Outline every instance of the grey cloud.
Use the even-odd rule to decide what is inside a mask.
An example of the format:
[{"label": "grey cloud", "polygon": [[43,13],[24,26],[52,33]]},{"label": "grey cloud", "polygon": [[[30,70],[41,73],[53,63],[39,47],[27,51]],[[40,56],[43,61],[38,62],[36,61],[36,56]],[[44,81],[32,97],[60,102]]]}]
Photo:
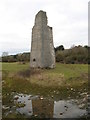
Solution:
[{"label": "grey cloud", "polygon": [[[88,38],[87,39],[88,30],[87,32],[88,26],[87,27],[88,15],[88,0],[74,0],[76,1],[70,0],[27,0],[4,0],[0,1],[0,41],[3,47],[2,50],[3,52],[4,50],[8,51],[8,49],[12,51],[14,50],[14,52],[19,50],[24,48],[24,49],[28,50],[30,49],[31,39],[31,31],[34,24],[34,22],[35,14],[41,9],[46,11],[47,12],[48,20],[48,24],[53,27],[54,41],[54,45],[56,46],[62,44],[67,48],[68,48],[73,44],[83,44],[81,45],[87,44]],[[9,49],[11,44],[11,49]],[[5,45],[6,43],[7,45],[7,46]],[[68,41],[68,45],[67,43]]]}]

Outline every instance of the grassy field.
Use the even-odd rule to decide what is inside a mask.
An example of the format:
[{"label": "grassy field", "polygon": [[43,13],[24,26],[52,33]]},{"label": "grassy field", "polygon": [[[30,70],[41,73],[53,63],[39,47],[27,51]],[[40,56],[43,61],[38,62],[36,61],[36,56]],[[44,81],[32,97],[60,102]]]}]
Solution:
[{"label": "grassy field", "polygon": [[[2,87],[3,105],[6,105],[11,107],[14,106],[13,97],[18,93],[28,94],[37,95],[42,95],[42,96],[51,98],[55,100],[60,99],[67,99],[68,97],[73,98],[78,98],[80,97],[80,93],[89,91],[88,90],[88,65],[80,64],[64,64],[56,63],[56,65],[55,69],[30,69],[30,64],[28,63],[24,64],[16,63],[2,63]],[[2,112],[5,113],[5,111]],[[9,115],[8,117],[10,117]],[[3,116],[4,118],[4,115]],[[15,115],[14,116],[15,118]]]},{"label": "grassy field", "polygon": [[[2,64],[3,82],[5,83],[4,86],[7,85],[7,87],[18,90],[18,92],[25,92],[27,89],[28,93],[32,85],[34,88],[35,86],[34,90],[38,85],[41,89],[43,86],[43,88],[56,89],[65,89],[69,87],[69,88],[73,87],[77,89],[80,87],[81,88],[87,87],[88,83],[88,65],[80,64],[62,64],[56,63],[56,65],[55,69],[30,69],[30,67],[29,63],[24,64],[14,63],[4,63]],[[25,87],[23,88],[23,84]],[[24,90],[23,90],[24,88],[26,89]]]}]

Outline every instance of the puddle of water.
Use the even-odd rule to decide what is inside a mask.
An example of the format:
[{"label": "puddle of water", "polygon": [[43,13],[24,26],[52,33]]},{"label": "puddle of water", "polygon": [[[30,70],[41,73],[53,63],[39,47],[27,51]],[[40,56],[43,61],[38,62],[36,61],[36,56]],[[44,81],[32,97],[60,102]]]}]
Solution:
[{"label": "puddle of water", "polygon": [[[80,109],[80,105],[83,105],[78,103],[79,100],[73,99],[67,100],[63,100],[55,101],[41,97],[37,96],[27,95],[19,94],[15,96],[14,97],[14,101],[15,105],[19,105],[16,107],[16,111],[20,113],[21,114],[25,115],[27,117],[36,116],[34,117],[47,118],[79,118],[85,115],[86,115],[86,111],[85,106],[82,110],[82,106]],[[84,106],[86,105],[84,104],[83,104]],[[24,107],[23,105],[24,103]]]},{"label": "puddle of water", "polygon": [[84,109],[79,109],[79,107],[74,103],[70,100],[66,101],[62,100],[57,102],[54,104],[54,117],[57,118],[78,118],[84,115],[85,113],[86,115],[86,110]]}]

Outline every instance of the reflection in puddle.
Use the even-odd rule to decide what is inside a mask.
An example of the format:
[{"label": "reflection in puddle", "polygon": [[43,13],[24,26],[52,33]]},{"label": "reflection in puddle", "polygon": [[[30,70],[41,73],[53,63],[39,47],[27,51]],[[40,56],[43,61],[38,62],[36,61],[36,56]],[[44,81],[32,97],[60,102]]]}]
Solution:
[{"label": "reflection in puddle", "polygon": [[47,100],[35,99],[37,100],[32,100],[32,101],[33,115],[37,115],[38,117],[47,118],[52,118],[53,117],[54,105],[54,101]]},{"label": "reflection in puddle", "polygon": [[27,95],[20,94],[14,97],[14,102],[16,106],[17,104],[17,108],[16,110],[20,113],[27,116],[28,117],[33,116],[43,118],[78,118],[83,116],[86,115],[86,111],[85,108],[81,109],[80,109],[76,102],[77,101],[73,99],[65,101],[66,100],[55,101],[48,99],[46,99],[42,97]]},{"label": "reflection in puddle", "polygon": [[72,102],[71,100],[67,101],[62,101],[64,100],[60,101],[59,101],[54,104],[54,117],[57,118],[78,118],[82,116],[86,113],[86,110],[80,109],[79,109],[77,105],[73,103]]}]

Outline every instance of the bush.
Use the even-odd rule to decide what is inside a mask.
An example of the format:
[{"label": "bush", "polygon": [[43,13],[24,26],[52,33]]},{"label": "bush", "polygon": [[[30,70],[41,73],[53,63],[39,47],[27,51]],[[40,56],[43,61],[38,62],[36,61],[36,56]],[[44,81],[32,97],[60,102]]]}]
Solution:
[{"label": "bush", "polygon": [[63,51],[59,50],[56,52],[56,62],[66,63],[69,64],[70,63],[71,64],[78,63],[82,64],[81,63],[87,64],[85,63],[90,63],[90,57],[88,55],[88,51],[87,47],[77,46],[74,47],[70,49],[67,49]]}]

